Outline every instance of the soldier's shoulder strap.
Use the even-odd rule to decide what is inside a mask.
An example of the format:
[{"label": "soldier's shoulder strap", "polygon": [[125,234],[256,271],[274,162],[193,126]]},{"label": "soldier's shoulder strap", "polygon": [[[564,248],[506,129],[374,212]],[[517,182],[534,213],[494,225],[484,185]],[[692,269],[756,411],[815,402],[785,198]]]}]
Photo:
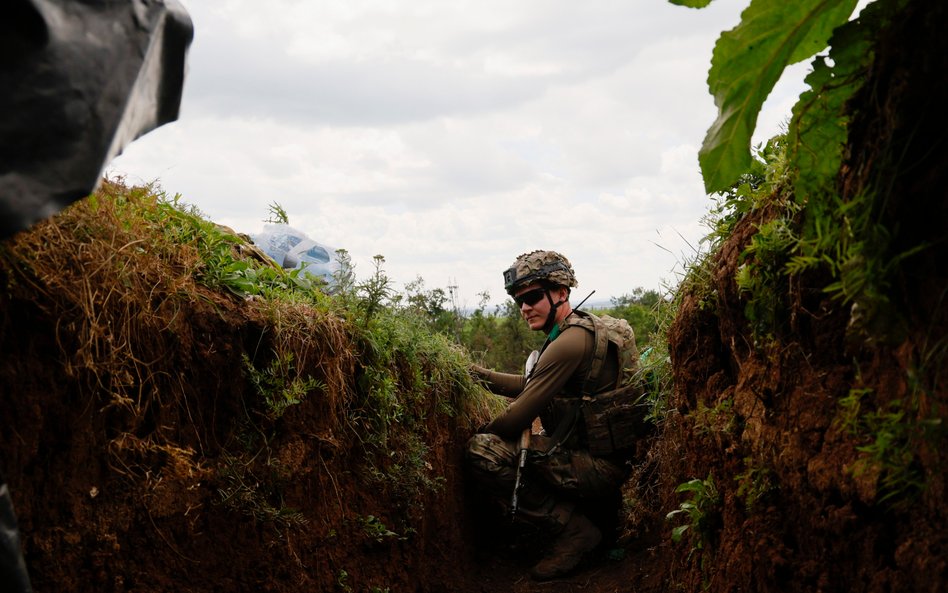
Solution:
[{"label": "soldier's shoulder strap", "polygon": [[596,385],[609,352],[609,342],[615,344],[619,359],[619,370],[616,381],[615,389],[621,385],[625,376],[625,372],[632,361],[635,349],[634,332],[627,321],[609,316],[599,316],[583,311],[575,311],[568,319],[568,324],[582,327],[593,333],[594,343],[589,372],[583,383],[581,396],[589,396]]}]

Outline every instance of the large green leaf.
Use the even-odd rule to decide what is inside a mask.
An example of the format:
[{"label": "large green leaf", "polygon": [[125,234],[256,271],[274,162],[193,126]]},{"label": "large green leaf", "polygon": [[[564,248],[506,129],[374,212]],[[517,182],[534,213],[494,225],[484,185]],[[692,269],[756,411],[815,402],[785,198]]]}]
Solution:
[{"label": "large green leaf", "polygon": [[788,154],[794,170],[796,200],[801,202],[813,200],[819,192],[832,191],[841,164],[842,154],[848,132],[847,102],[862,87],[872,52],[872,41],[884,17],[897,9],[887,12],[878,4],[872,4],[859,18],[837,29],[831,39],[830,64],[820,56],[813,63],[813,69],[805,81],[811,88],[803,93],[793,109],[793,117],[788,128]]},{"label": "large green leaf", "polygon": [[699,153],[699,159],[707,193],[721,191],[731,186],[751,164],[750,143],[761,107],[786,67],[825,48],[831,33],[839,25],[847,21],[856,4],[856,0],[753,0],[743,13],[741,23],[735,28],[722,34],[715,45],[708,81],[709,89],[718,108],[718,117],[709,130]]},{"label": "large green leaf", "polygon": [[703,8],[709,5],[712,0],[668,0],[671,4],[693,8]]},{"label": "large green leaf", "polygon": [[846,22],[853,13],[857,0],[839,1],[833,6],[827,6],[821,17],[815,21],[790,58],[789,64],[793,64],[806,59],[824,50],[827,46],[834,30],[840,25]]}]

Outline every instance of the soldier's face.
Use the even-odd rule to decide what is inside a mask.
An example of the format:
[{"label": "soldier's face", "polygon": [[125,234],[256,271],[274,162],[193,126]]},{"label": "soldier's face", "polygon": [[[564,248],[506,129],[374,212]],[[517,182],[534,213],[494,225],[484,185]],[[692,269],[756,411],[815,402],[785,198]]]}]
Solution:
[{"label": "soldier's face", "polygon": [[536,283],[525,286],[515,292],[514,299],[520,306],[520,313],[530,328],[538,331],[543,329],[551,308],[550,297],[554,303],[566,298],[564,289],[555,289],[549,290],[549,299],[546,290],[540,284]]}]

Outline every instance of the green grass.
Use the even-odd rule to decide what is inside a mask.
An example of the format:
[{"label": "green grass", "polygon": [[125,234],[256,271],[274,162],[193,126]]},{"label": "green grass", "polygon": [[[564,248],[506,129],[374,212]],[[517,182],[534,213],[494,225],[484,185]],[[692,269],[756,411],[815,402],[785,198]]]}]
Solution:
[{"label": "green grass", "polygon": [[[444,479],[432,458],[433,432],[457,425],[472,429],[500,410],[498,401],[483,390],[468,373],[471,357],[446,336],[432,330],[421,316],[411,313],[393,289],[380,255],[369,278],[359,280],[351,266],[341,270],[338,284],[331,289],[296,271],[285,271],[253,247],[247,238],[206,220],[200,211],[154,186],[131,187],[110,180],[91,198],[79,202],[56,220],[88,246],[65,252],[70,256],[92,254],[113,267],[112,276],[98,281],[123,287],[107,295],[149,303],[149,296],[167,295],[161,307],[178,310],[199,299],[220,308],[225,300],[252,321],[260,335],[255,345],[234,344],[242,364],[220,372],[239,373],[256,399],[245,402],[243,442],[225,453],[226,463],[220,464],[222,500],[262,520],[292,523],[294,515],[279,503],[282,475],[269,459],[268,443],[292,408],[308,403],[356,456],[358,477],[368,484],[390,490],[405,508],[421,509],[424,497],[443,488]],[[135,359],[117,355],[99,374],[103,382],[115,377],[143,375]],[[131,342],[147,311],[119,303],[130,336],[121,340]],[[139,409],[139,395],[124,393],[122,385],[107,385],[117,403]],[[94,342],[88,348],[90,354],[112,351]],[[87,268],[71,261],[57,264],[67,270]],[[146,278],[160,278],[160,292]],[[89,297],[81,295],[76,300],[96,305]],[[169,321],[155,318],[154,326],[166,326]],[[101,312],[91,308],[88,313],[92,320]]]}]

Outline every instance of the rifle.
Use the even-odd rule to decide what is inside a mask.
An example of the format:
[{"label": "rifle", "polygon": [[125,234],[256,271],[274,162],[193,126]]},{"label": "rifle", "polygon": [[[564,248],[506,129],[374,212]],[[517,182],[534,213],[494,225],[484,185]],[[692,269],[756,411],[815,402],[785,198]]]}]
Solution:
[{"label": "rifle", "polygon": [[[523,470],[526,464],[532,429],[532,424],[522,431],[518,444],[518,459],[515,482],[511,499],[511,508],[510,510],[511,520],[515,519],[519,503],[518,499],[520,490]],[[540,355],[539,351],[534,350],[528,357],[524,369],[524,374],[527,382]]]},{"label": "rifle", "polygon": [[510,509],[511,520],[515,520],[519,502],[518,497],[521,485],[522,473],[526,464],[530,441],[532,427],[527,427],[521,434],[518,445],[518,461],[515,481],[511,501],[511,511]]}]

